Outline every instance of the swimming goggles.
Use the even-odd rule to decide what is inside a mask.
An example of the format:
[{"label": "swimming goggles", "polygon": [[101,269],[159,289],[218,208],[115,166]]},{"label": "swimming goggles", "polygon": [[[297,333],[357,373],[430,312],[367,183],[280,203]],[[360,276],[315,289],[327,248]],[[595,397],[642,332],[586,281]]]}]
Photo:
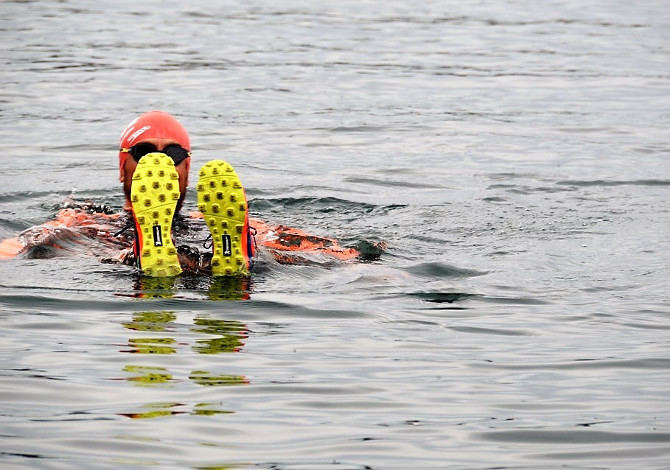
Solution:
[{"label": "swimming goggles", "polygon": [[150,153],[157,152],[167,154],[173,161],[176,166],[192,154],[190,152],[177,144],[171,144],[160,150],[154,145],[150,143],[140,143],[128,148],[122,148],[119,150],[130,154],[136,162],[139,162],[142,157]]}]

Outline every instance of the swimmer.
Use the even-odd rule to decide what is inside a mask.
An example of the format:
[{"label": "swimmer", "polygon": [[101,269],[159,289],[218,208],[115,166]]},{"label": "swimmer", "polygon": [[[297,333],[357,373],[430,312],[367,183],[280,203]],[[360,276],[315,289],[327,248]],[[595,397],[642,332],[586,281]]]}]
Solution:
[{"label": "swimmer", "polygon": [[[355,248],[342,247],[335,239],[314,236],[292,227],[270,225],[249,217],[248,203],[242,182],[232,166],[223,160],[211,160],[200,169],[196,186],[199,211],[183,214],[183,206],[189,184],[191,160],[191,147],[189,135],[179,121],[167,112],[153,111],[140,115],[128,125],[121,135],[119,149],[119,172],[125,199],[122,213],[115,213],[109,207],[88,203],[67,202],[52,221],[23,231],[18,237],[0,242],[0,259],[22,254],[33,257],[47,256],[87,245],[105,261],[137,266],[146,277],[172,277],[182,272],[211,274],[218,277],[236,275],[247,276],[251,272],[260,247],[276,261],[283,264],[326,264],[358,258],[375,259],[385,247],[381,244],[368,245],[365,254]],[[204,252],[196,246],[206,238]]]},{"label": "swimmer", "polygon": [[[124,210],[131,210],[135,227],[135,237],[133,251],[137,265],[145,275],[156,277],[167,277],[180,274],[182,270],[177,251],[172,240],[172,220],[182,207],[188,185],[191,160],[191,149],[189,136],[181,124],[170,114],[159,111],[153,111],[140,116],[129,124],[121,135],[119,154],[120,180],[123,185],[125,200]],[[204,165],[200,171],[197,187],[198,197],[198,207],[212,235],[210,267],[214,276],[243,274],[248,275],[252,266],[254,250],[253,237],[249,223],[247,199],[241,182],[232,166],[221,160],[214,160]]]}]

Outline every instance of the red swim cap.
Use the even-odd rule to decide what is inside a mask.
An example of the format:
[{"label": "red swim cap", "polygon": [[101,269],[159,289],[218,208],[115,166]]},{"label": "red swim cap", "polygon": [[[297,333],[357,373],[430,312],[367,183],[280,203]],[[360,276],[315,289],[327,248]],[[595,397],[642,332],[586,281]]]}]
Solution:
[{"label": "red swim cap", "polygon": [[158,111],[151,111],[140,116],[131,122],[126,128],[122,134],[120,140],[119,165],[122,170],[129,153],[123,150],[131,147],[136,143],[148,139],[157,138],[168,139],[174,141],[187,150],[191,150],[189,137],[183,126],[172,116],[166,112]]}]

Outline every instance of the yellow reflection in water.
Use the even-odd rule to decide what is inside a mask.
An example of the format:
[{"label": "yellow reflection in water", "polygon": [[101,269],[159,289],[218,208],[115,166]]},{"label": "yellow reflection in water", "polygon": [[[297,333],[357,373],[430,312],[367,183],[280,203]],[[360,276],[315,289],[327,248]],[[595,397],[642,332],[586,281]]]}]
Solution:
[{"label": "yellow reflection in water", "polygon": [[204,386],[224,386],[247,385],[249,384],[248,380],[243,376],[231,375],[216,375],[206,371],[193,371],[188,377],[196,384]]},{"label": "yellow reflection in water", "polygon": [[129,329],[139,331],[165,331],[168,324],[175,321],[177,318],[176,314],[172,311],[148,311],[135,313],[131,322],[122,323],[123,326]]},{"label": "yellow reflection in water", "polygon": [[225,337],[203,340],[197,340],[195,345],[193,345],[193,350],[201,354],[215,354],[227,352],[238,352],[243,345],[239,338],[234,336],[229,336]]},{"label": "yellow reflection in water", "polygon": [[[199,354],[214,354],[239,352],[249,334],[248,326],[243,322],[199,316],[193,318],[193,324],[186,332],[183,324],[177,323],[178,317],[174,311],[145,311],[134,313],[131,320],[122,323],[123,327],[134,332],[142,332],[140,337],[128,338],[127,347],[120,352],[139,354],[151,354],[160,355],[184,353],[188,354],[189,350]],[[210,416],[234,413],[229,410],[222,409],[220,404],[200,403],[194,405],[189,409],[189,405],[176,403],[150,403],[135,411],[120,414],[137,419],[156,418],[184,414],[203,416]],[[124,379],[139,387],[171,387],[180,382],[186,382],[186,377],[175,378],[174,374],[165,367],[129,364],[122,369],[128,374]],[[205,387],[223,387],[248,385],[249,381],[245,376],[200,370],[194,370],[188,374],[188,379],[191,383]],[[168,331],[180,337],[180,341],[172,337],[165,336]],[[187,342],[181,338],[192,338]]]},{"label": "yellow reflection in water", "polygon": [[127,352],[143,354],[173,354],[177,352],[175,348],[168,345],[173,344],[177,341],[171,338],[135,338],[129,339],[128,343],[131,349],[123,351],[121,352]]},{"label": "yellow reflection in water", "polygon": [[194,320],[195,327],[191,329],[191,331],[210,334],[219,335],[235,334],[241,336],[246,337],[248,332],[246,325],[244,323],[237,321],[226,320],[203,317],[196,317]]},{"label": "yellow reflection in water", "polygon": [[[248,328],[243,322],[202,317],[195,317],[194,322],[195,326],[191,328],[192,332],[211,335],[211,338],[195,340],[192,349],[196,352],[202,354],[217,354],[227,352],[239,352],[244,345],[243,339],[248,338]],[[125,328],[136,331],[155,332],[169,331],[178,317],[172,311],[145,312],[134,313],[133,320],[122,324]],[[174,338],[166,337],[144,337],[140,338],[129,338],[128,343],[129,348],[121,352],[144,354],[174,354],[178,351],[174,346],[178,344]]]},{"label": "yellow reflection in water", "polygon": [[136,375],[127,378],[127,380],[135,383],[140,386],[150,386],[170,383],[174,381],[173,375],[168,372],[166,368],[162,367],[156,367],[133,365],[128,365],[123,368],[124,372],[129,372]]},{"label": "yellow reflection in water", "polygon": [[[170,329],[169,325],[176,320],[177,316],[174,312],[169,311],[147,312],[137,312],[133,316],[133,321],[122,323],[125,328],[136,331],[155,332],[162,332]],[[129,348],[121,351],[123,352],[142,354],[173,354],[178,351],[171,345],[176,345],[176,339],[168,337],[143,337],[141,338],[129,338],[128,343]]]},{"label": "yellow reflection in water", "polygon": [[212,300],[249,300],[252,288],[251,282],[251,278],[247,276],[224,276],[222,277],[217,277],[213,279],[209,289],[209,298]]},{"label": "yellow reflection in water", "polygon": [[248,338],[248,329],[244,323],[237,321],[224,320],[201,317],[194,318],[195,327],[190,331],[214,335],[218,337],[207,339],[197,340],[195,345],[193,345],[193,350],[201,354],[216,354],[226,352],[239,352],[244,345],[243,339]]},{"label": "yellow reflection in water", "polygon": [[174,296],[175,290],[176,277],[169,277],[161,278],[144,276],[140,276],[132,288],[137,293],[132,296],[142,298],[170,298]]},{"label": "yellow reflection in water", "polygon": [[119,415],[135,419],[150,419],[170,416],[187,414],[201,416],[212,416],[226,414],[232,414],[235,412],[221,408],[221,403],[196,403],[191,410],[187,404],[179,403],[170,403],[158,402],[142,405],[140,410],[128,413],[119,413]]}]

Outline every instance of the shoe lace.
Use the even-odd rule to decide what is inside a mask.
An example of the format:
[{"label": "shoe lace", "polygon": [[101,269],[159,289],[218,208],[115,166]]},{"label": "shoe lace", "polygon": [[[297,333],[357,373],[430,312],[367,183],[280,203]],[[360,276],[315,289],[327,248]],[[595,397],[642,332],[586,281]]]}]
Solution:
[{"label": "shoe lace", "polygon": [[208,249],[210,249],[213,245],[213,238],[211,234],[211,232],[204,241],[203,244],[203,248]]},{"label": "shoe lace", "polygon": [[132,220],[130,220],[125,227],[124,227],[120,230],[118,232],[114,233],[113,237],[117,237],[119,236],[129,229],[133,227],[134,227],[134,221]]},{"label": "shoe lace", "polygon": [[[254,252],[257,252],[258,248],[257,239],[256,241],[257,230],[255,227],[249,226],[249,233],[250,237],[253,242]],[[204,249],[211,249],[213,245],[213,238],[211,232],[204,240],[202,245]],[[253,259],[249,259],[253,263]]]}]

